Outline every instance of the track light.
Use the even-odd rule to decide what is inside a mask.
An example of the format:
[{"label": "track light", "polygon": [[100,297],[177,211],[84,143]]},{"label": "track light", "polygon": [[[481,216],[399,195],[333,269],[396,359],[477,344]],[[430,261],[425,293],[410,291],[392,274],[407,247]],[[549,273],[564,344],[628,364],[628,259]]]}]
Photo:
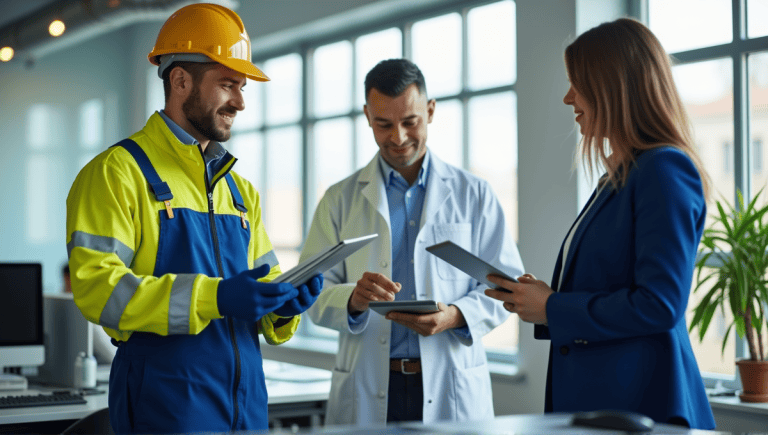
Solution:
[{"label": "track light", "polygon": [[55,20],[50,23],[50,24],[48,28],[50,35],[54,37],[57,37],[63,34],[66,28],[64,23],[60,20]]},{"label": "track light", "polygon": [[0,61],[4,62],[8,62],[9,61],[13,58],[14,54],[14,49],[8,46],[5,46],[0,49]]}]

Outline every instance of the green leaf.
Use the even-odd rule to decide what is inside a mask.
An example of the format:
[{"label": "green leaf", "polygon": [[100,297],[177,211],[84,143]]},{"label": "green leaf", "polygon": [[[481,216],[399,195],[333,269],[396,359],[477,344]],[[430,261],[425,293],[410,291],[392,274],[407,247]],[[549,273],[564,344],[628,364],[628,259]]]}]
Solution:
[{"label": "green leaf", "polygon": [[717,305],[708,305],[704,310],[701,320],[701,324],[699,328],[699,338],[700,342],[703,342],[704,336],[707,330],[712,319],[716,309],[717,309]]},{"label": "green leaf", "polygon": [[734,324],[732,322],[727,328],[725,332],[725,333],[721,349],[721,356],[724,355],[725,348],[729,338],[731,334],[730,333],[732,329]]},{"label": "green leaf", "polygon": [[728,232],[732,231],[731,230],[730,223],[728,218],[720,202],[718,202],[720,201],[716,202],[716,206],[717,206],[720,218],[719,221],[724,225]]},{"label": "green leaf", "polygon": [[735,317],[734,322],[736,327],[736,331],[739,337],[743,339],[745,336],[746,331],[745,326],[745,319],[741,317]]}]

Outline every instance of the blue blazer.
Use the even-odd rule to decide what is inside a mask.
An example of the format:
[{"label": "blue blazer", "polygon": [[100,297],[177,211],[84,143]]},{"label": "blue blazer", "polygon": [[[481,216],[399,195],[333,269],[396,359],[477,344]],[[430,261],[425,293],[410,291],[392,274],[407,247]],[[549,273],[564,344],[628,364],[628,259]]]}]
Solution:
[{"label": "blue blazer", "polygon": [[[620,409],[643,413],[658,422],[687,423],[691,428],[712,429],[715,425],[698,366],[691,347],[685,318],[697,251],[705,223],[706,207],[700,176],[692,161],[682,151],[669,147],[661,147],[639,154],[625,186],[617,191],[608,186],[601,192],[575,232],[566,259],[561,248],[553,276],[552,288],[556,291],[548,300],[546,307],[548,326],[536,325],[535,338],[551,340],[550,356],[546,393],[545,412],[570,412],[603,409]],[[561,266],[565,260],[562,283],[559,289]]]}]

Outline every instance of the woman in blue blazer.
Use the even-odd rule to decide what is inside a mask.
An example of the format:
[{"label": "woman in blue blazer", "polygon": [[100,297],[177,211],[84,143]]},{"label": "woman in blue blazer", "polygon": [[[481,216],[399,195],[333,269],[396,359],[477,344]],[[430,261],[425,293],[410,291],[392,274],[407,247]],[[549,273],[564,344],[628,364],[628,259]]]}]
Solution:
[{"label": "woman in blue blazer", "polygon": [[563,103],[573,106],[583,137],[581,155],[589,169],[600,163],[606,171],[593,194],[567,234],[556,263],[551,287],[531,275],[520,276],[518,284],[490,275],[489,280],[513,293],[488,289],[485,294],[503,301],[505,309],[518,314],[521,320],[535,324],[535,338],[551,340],[545,412],[568,412],[614,409],[643,413],[656,421],[704,429],[714,428],[714,421],[688,335],[685,317],[697,250],[705,223],[708,178],[696,153],[684,108],[674,83],[668,57],[656,37],[642,24],[632,19],[621,19],[601,25],[582,34],[565,51],[565,63],[571,85]]}]

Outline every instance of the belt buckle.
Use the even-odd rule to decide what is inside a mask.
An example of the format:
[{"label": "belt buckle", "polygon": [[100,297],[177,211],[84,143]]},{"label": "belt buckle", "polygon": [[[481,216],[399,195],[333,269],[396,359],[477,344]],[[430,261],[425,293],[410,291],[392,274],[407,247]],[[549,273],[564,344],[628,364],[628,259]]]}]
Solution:
[{"label": "belt buckle", "polygon": [[412,360],[413,359],[409,359],[405,358],[407,359],[401,359],[401,370],[402,374],[408,375],[412,374],[416,374],[419,373],[415,371],[413,372],[408,372],[405,368],[405,363],[407,362],[411,362]]}]

